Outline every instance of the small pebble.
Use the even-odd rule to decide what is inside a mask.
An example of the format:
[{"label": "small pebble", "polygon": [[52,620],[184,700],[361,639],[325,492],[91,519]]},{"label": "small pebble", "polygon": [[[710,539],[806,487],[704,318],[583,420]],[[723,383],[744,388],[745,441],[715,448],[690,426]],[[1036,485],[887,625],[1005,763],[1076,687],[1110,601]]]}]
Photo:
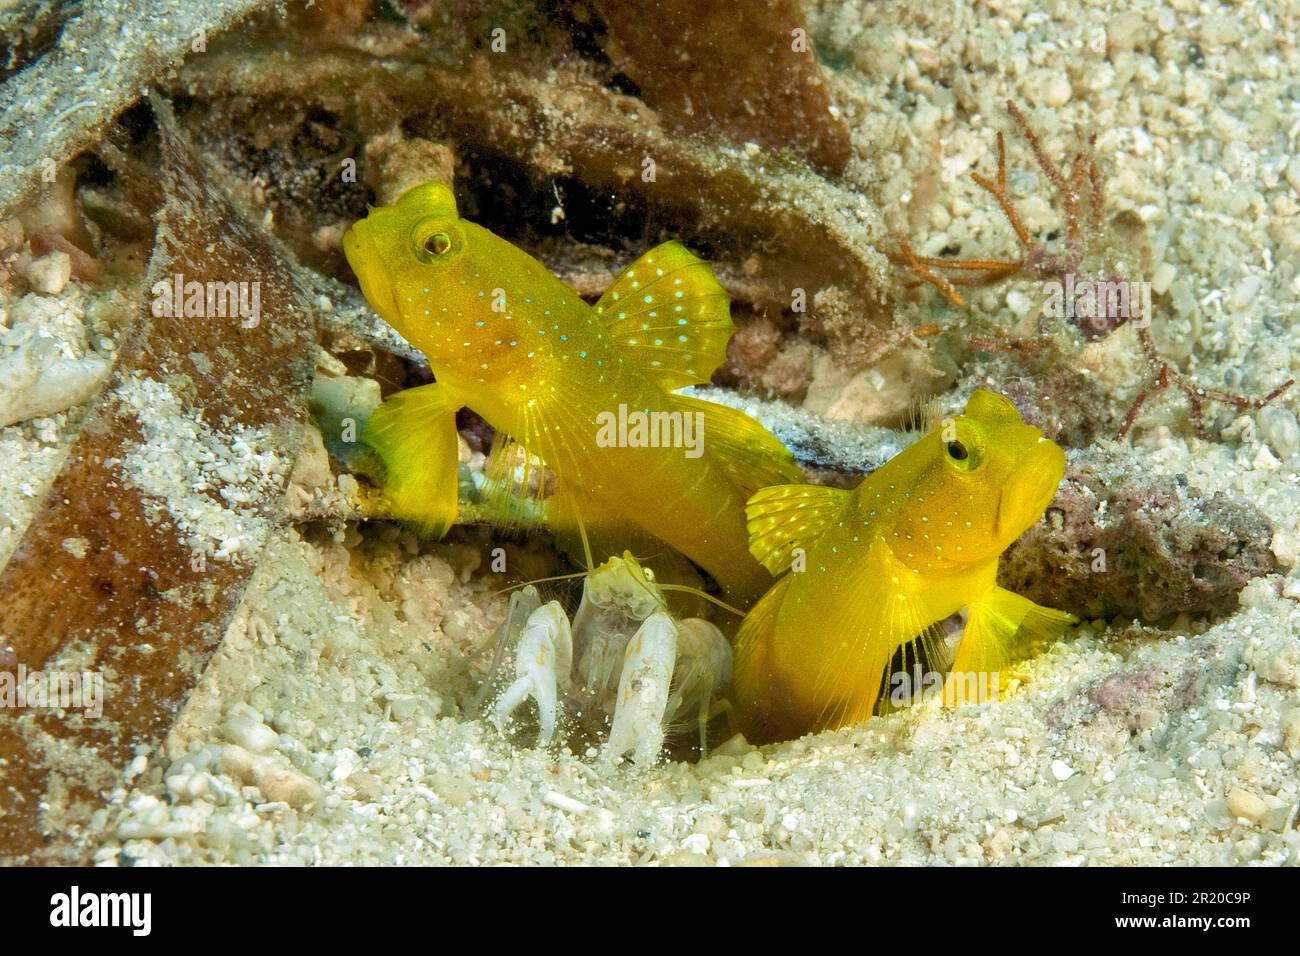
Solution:
[{"label": "small pebble", "polygon": [[223,726],[226,737],[233,743],[237,744],[254,753],[267,753],[274,749],[278,741],[278,734],[272,729],[256,718],[241,714],[228,716]]},{"label": "small pebble", "polygon": [[1260,435],[1283,462],[1300,453],[1300,426],[1294,413],[1287,409],[1272,405],[1261,408],[1257,414],[1257,422]]},{"label": "small pebble", "polygon": [[1026,295],[1018,290],[1011,290],[1006,297],[1006,302],[1009,309],[1018,317],[1023,317],[1029,313],[1034,307],[1034,302]]},{"label": "small pebble", "polygon": [[1231,303],[1234,308],[1241,309],[1253,302],[1258,294],[1262,284],[1260,276],[1253,274],[1245,277],[1236,287],[1232,296]]},{"label": "small pebble", "polygon": [[1281,726],[1283,741],[1287,749],[1291,751],[1300,750],[1300,708],[1292,711],[1282,719]]},{"label": "small pebble", "polygon": [[1044,93],[1044,101],[1048,106],[1056,108],[1063,106],[1071,99],[1072,91],[1068,78],[1062,73],[1058,73],[1049,80]]},{"label": "small pebble", "polygon": [[21,221],[16,218],[0,220],[0,254],[18,248],[22,245],[24,237],[24,231]]},{"label": "small pebble", "polygon": [[704,855],[709,853],[711,846],[711,839],[705,834],[696,833],[690,835],[683,839],[681,844],[682,848],[696,854]]},{"label": "small pebble", "polygon": [[1233,787],[1227,792],[1226,801],[1228,810],[1235,817],[1247,820],[1251,822],[1258,822],[1269,809],[1267,803],[1259,796],[1248,790],[1238,787]]},{"label": "small pebble", "polygon": [[1056,780],[1063,782],[1071,778],[1075,773],[1074,769],[1062,760],[1058,759],[1051,762],[1051,771]]},{"label": "small pebble", "polygon": [[1176,267],[1167,262],[1163,262],[1153,271],[1151,282],[1152,291],[1156,294],[1163,294],[1167,292],[1178,274]]},{"label": "small pebble", "polygon": [[268,803],[283,803],[296,809],[301,809],[317,801],[320,796],[320,787],[315,781],[288,767],[277,765],[265,760],[256,769],[256,785]]},{"label": "small pebble", "polygon": [[71,279],[71,258],[66,252],[55,251],[31,262],[27,269],[26,275],[34,291],[49,295],[58,295]]}]

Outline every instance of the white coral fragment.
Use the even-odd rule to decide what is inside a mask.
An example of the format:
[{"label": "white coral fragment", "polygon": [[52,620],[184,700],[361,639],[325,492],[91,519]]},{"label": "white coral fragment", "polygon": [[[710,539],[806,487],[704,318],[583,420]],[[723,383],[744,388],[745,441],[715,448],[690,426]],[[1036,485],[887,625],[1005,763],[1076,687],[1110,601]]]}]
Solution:
[{"label": "white coral fragment", "polygon": [[0,359],[0,427],[56,414],[87,401],[99,391],[111,368],[110,361],[94,353],[88,353],[80,358],[66,358],[59,342],[51,337],[35,334]]}]

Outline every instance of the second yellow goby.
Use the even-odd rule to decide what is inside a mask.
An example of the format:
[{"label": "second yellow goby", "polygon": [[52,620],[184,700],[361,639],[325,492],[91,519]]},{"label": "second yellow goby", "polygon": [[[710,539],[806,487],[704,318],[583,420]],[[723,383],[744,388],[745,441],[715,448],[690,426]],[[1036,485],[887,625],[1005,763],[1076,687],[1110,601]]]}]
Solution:
[{"label": "second yellow goby", "polygon": [[1064,474],[1063,450],[1025,422],[1008,399],[983,389],[974,391],[962,415],[945,420],[850,491],[804,484],[765,488],[754,495],[748,506],[752,553],[774,574],[788,571],[746,617],[736,638],[732,696],[741,727],[751,741],[765,742],[855,723],[871,717],[880,699],[882,678],[899,648],[920,640],[932,656],[943,656],[945,640],[937,625],[963,609],[968,616],[942,690],[952,702],[974,702],[994,695],[999,676],[1031,640],[1059,635],[1074,619],[1070,614],[1043,607],[996,584],[999,555],[1043,514]]}]

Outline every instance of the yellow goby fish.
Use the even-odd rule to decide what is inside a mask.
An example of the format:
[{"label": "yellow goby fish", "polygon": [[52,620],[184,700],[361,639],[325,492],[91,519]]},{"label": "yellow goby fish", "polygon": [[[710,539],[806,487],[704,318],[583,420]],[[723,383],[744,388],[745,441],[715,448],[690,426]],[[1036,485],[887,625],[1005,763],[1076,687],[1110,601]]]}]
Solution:
[{"label": "yellow goby fish", "polygon": [[939,624],[964,609],[968,616],[943,689],[948,702],[991,697],[999,675],[1029,641],[1058,635],[1075,620],[1072,615],[1040,606],[995,584],[999,555],[1043,514],[1064,474],[1065,457],[1060,448],[1023,420],[1007,398],[977,389],[960,416],[948,419],[866,478],[852,491],[809,485],[773,486],[757,492],[747,505],[752,553],[774,574],[788,571],[747,615],[736,638],[732,696],[742,730],[755,742],[783,739],[866,720],[875,711],[885,672],[898,649],[919,640],[932,659],[944,646]]},{"label": "yellow goby fish", "polygon": [[[722,360],[732,331],[728,297],[705,263],[675,241],[656,246],[621,273],[593,307],[536,260],[483,227],[460,217],[451,189],[433,181],[409,190],[390,206],[373,209],[345,232],[343,249],[372,308],[426,356],[437,381],[393,395],[376,410],[361,436],[383,459],[387,472],[384,492],[394,514],[441,535],[457,516],[457,409],[468,406],[498,431],[488,472],[517,478],[521,449],[541,460],[556,479],[544,499],[548,522],[580,540],[587,559],[665,544],[707,570],[736,602],[753,601],[771,582],[771,576],[749,555],[743,505],[753,490],[802,476],[786,448],[744,413],[672,392],[681,386],[706,382]],[[539,499],[549,481],[534,481]]]}]

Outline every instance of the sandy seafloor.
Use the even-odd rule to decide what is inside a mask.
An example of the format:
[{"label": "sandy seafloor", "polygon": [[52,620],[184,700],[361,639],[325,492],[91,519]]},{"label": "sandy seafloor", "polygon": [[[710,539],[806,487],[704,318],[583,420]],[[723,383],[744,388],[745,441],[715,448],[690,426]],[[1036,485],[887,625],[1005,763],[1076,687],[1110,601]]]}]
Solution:
[{"label": "sandy seafloor", "polygon": [[[1003,701],[949,712],[928,704],[852,728],[758,749],[733,739],[700,764],[672,762],[651,768],[609,767],[591,753],[513,745],[468,710],[484,642],[506,607],[471,543],[426,544],[390,525],[331,535],[282,534],[161,755],[137,757],[97,823],[97,861],[107,864],[278,863],[365,864],[509,863],[736,864],[1284,864],[1300,862],[1300,571],[1300,453],[1294,397],[1207,442],[1189,438],[1180,397],[1157,398],[1132,437],[1152,474],[1182,474],[1206,492],[1230,491],[1258,505],[1277,525],[1272,547],[1283,573],[1249,583],[1234,614],[1216,621],[1181,620],[1160,631],[1124,621],[1086,624],[1019,670],[1020,686]],[[1157,325],[1157,340],[1206,384],[1258,395],[1300,368],[1297,300],[1300,296],[1300,87],[1296,12],[1283,3],[1137,2],[902,4],[826,0],[809,11],[821,56],[837,65],[832,93],[840,104],[877,103],[871,136],[895,196],[942,159],[944,180],[923,251],[972,234],[1005,244],[1005,228],[964,172],[990,156],[1007,97],[1041,108],[1049,144],[1068,145],[1072,125],[1096,132],[1114,209],[1130,209],[1145,222],[1157,276],[1174,307]],[[0,555],[11,549],[58,460],[77,410],[0,429]],[[64,296],[50,319],[28,298],[2,303],[8,335],[25,322],[79,321],[87,312],[75,296]],[[305,496],[342,494],[322,453],[300,462],[295,480]],[[976,308],[1011,315],[1024,308],[1010,287],[977,295]],[[158,453],[193,446],[159,426]],[[69,349],[107,349],[94,334]],[[1194,69],[1183,52],[1189,41],[1199,48]]]}]

